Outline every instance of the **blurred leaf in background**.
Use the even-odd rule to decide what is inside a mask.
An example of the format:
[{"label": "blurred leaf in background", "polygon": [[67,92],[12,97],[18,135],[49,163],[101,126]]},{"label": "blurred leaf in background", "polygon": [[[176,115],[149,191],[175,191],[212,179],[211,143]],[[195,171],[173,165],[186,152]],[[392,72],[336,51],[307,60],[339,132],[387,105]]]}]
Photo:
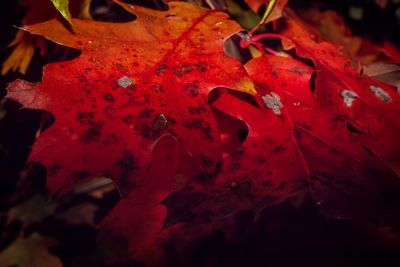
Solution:
[{"label": "blurred leaf in background", "polygon": [[[60,17],[59,13],[70,23],[72,23],[71,17],[84,18],[91,18],[89,11],[91,0],[71,0],[70,2],[67,0],[25,0],[24,2],[27,12],[22,21],[22,25],[30,25],[45,21],[55,17]],[[19,30],[14,39],[9,45],[10,47],[15,46],[13,50],[7,59],[3,63],[1,71],[1,75],[5,75],[10,71],[17,71],[25,75],[37,47],[42,55],[46,55],[46,43],[44,37],[33,36],[23,30]]]},{"label": "blurred leaf in background", "polygon": [[49,249],[57,244],[57,242],[50,238],[41,235],[37,233],[34,233],[27,237],[20,236],[5,250],[0,254],[0,267],[18,266],[19,267],[63,267],[61,260],[56,256],[50,253]]}]

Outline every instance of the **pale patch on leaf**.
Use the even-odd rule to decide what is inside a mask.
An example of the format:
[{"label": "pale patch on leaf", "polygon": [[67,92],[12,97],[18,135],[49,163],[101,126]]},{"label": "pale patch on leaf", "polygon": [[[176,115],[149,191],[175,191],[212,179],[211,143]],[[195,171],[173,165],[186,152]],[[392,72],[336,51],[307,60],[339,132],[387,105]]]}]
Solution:
[{"label": "pale patch on leaf", "polygon": [[280,110],[283,106],[283,105],[280,99],[279,95],[273,92],[270,93],[272,94],[268,94],[262,97],[262,99],[268,108],[272,109],[273,112],[277,115],[281,115],[281,111]]},{"label": "pale patch on leaf", "polygon": [[385,102],[391,102],[392,100],[390,96],[386,91],[379,87],[372,85],[371,84],[370,89],[375,95],[378,98]]},{"label": "pale patch on leaf", "polygon": [[118,80],[117,82],[120,87],[127,88],[133,85],[134,85],[134,80],[127,76],[124,76],[119,79]]},{"label": "pale patch on leaf", "polygon": [[347,107],[351,107],[353,103],[353,101],[357,99],[358,97],[356,93],[354,91],[345,89],[345,90],[342,91],[341,94],[343,98],[344,102]]}]

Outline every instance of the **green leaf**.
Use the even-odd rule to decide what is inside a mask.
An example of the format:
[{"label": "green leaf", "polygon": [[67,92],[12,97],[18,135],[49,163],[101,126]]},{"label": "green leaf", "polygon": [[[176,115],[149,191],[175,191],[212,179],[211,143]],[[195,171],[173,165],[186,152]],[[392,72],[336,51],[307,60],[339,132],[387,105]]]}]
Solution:
[{"label": "green leaf", "polygon": [[51,0],[53,4],[55,7],[69,23],[72,24],[72,18],[69,9],[69,0]]},{"label": "green leaf", "polygon": [[57,244],[55,241],[49,238],[44,237],[37,233],[33,233],[33,234],[26,238],[21,237],[17,239],[8,247],[0,254],[0,267],[18,266],[19,267],[63,267],[61,260],[56,256],[48,252],[48,248]]}]

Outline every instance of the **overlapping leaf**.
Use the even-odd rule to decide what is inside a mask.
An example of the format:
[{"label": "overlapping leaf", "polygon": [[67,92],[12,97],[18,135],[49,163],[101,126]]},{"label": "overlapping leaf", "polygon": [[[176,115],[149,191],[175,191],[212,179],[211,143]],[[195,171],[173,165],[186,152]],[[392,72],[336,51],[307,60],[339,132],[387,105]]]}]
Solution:
[{"label": "overlapping leaf", "polygon": [[[340,48],[332,44],[325,42],[319,42],[298,22],[293,18],[288,18],[285,20],[286,26],[282,33],[291,38],[296,46],[296,50],[300,56],[304,56],[313,60],[316,69],[315,92],[316,96],[325,101],[326,105],[330,106],[347,114],[358,126],[374,136],[379,136],[368,148],[375,154],[390,166],[399,174],[399,165],[398,167],[399,154],[396,149],[400,141],[397,137],[400,125],[399,115],[400,107],[400,100],[395,88],[374,80],[367,77],[361,77],[360,68],[357,64],[341,56],[341,52]],[[348,92],[354,96],[352,104],[347,106],[343,107],[343,101],[347,101],[345,97],[337,97]],[[391,142],[391,147],[386,148],[384,142]]]},{"label": "overlapping leaf", "polygon": [[[399,194],[400,186],[397,172],[400,161],[398,157],[399,145],[395,134],[399,132],[397,126],[383,118],[383,114],[365,106],[362,111],[348,112],[360,105],[367,105],[360,99],[345,100],[346,95],[339,84],[330,85],[332,77],[325,78],[326,82],[332,88],[325,88],[323,84],[317,85],[319,90],[337,90],[328,96],[314,94],[310,86],[310,80],[313,72],[312,68],[293,59],[270,56],[254,59],[246,65],[246,69],[257,85],[257,89],[261,96],[257,105],[242,101],[226,93],[212,105],[218,109],[245,122],[249,129],[249,134],[242,146],[225,158],[223,168],[214,185],[210,187],[203,187],[198,191],[190,189],[186,193],[202,192],[204,200],[201,204],[190,206],[197,214],[208,213],[213,214],[216,221],[226,218],[239,210],[250,209],[260,212],[263,208],[287,201],[299,206],[306,197],[311,197],[321,213],[334,218],[361,218],[367,216],[378,215],[398,205],[397,199],[387,196]],[[363,117],[356,119],[360,115],[367,116],[371,124],[365,125]],[[365,91],[375,97],[374,93],[365,87]],[[387,105],[384,114],[392,109]],[[373,125],[379,120],[383,125]],[[385,131],[379,131],[379,127],[385,127]],[[359,77],[351,77],[359,82]]]}]

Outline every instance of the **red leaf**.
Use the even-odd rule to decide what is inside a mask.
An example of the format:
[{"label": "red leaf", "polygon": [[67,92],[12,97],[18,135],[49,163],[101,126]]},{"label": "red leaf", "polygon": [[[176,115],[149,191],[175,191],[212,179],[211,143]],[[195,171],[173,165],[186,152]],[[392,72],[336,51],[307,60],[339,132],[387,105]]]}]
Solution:
[{"label": "red leaf", "polygon": [[[309,82],[313,71],[310,67],[293,59],[266,56],[252,60],[246,65],[246,69],[257,84],[263,96],[258,102],[258,107],[240,100],[229,94],[224,95],[212,104],[221,111],[245,121],[249,129],[249,135],[241,147],[224,160],[224,167],[212,189],[202,188],[207,192],[206,200],[196,210],[208,210],[222,217],[243,209],[252,209],[261,210],[266,207],[290,200],[297,205],[307,196],[311,196],[322,213],[333,218],[360,218],[366,216],[376,215],[391,209],[391,200],[384,197],[386,191],[398,192],[400,185],[394,171],[398,170],[400,145],[394,135],[399,132],[397,127],[383,119],[382,113],[367,109],[362,99],[356,98],[351,102],[344,102],[341,87],[336,87],[337,95],[316,95],[312,93]],[[365,120],[354,118],[362,111],[372,124],[365,126]],[[327,105],[327,96],[337,105]],[[360,109],[351,113],[347,110]],[[371,129],[372,125],[379,129]],[[330,80],[335,77],[325,77]],[[394,162],[389,162],[389,156]]]},{"label": "red leaf", "polygon": [[19,80],[10,85],[7,96],[19,100],[26,108],[45,109],[55,115],[55,123],[39,137],[34,145],[29,159],[44,164],[48,170],[48,186],[51,192],[67,192],[77,183],[94,176],[107,176],[113,179],[125,198],[117,206],[102,225],[114,234],[126,236],[130,243],[130,250],[134,258],[151,261],[160,259],[148,256],[158,244],[157,237],[165,220],[165,212],[161,202],[170,193],[180,187],[174,185],[177,160],[168,153],[176,148],[172,145],[156,149],[165,156],[153,155],[159,159],[151,161],[153,147],[169,141],[162,141],[165,136],[174,137],[195,160],[202,171],[208,174],[214,173],[216,167],[222,158],[221,140],[213,115],[207,103],[208,93],[215,87],[224,86],[250,92],[254,89],[241,64],[225,55],[223,49],[224,40],[241,29],[239,25],[227,19],[225,14],[200,8],[187,3],[171,3],[168,12],[156,11],[121,3],[124,8],[138,17],[134,22],[116,24],[82,20],[73,20],[75,34],[70,33],[57,19],[25,27],[29,32],[43,36],[58,43],[82,50],[82,55],[71,61],[52,64],[45,67],[42,83],[30,84]]},{"label": "red leaf", "polygon": [[[326,42],[319,42],[314,39],[312,35],[293,18],[287,17],[285,20],[286,26],[282,32],[294,42],[296,46],[296,50],[299,55],[313,60],[316,69],[315,90],[315,95],[328,106],[345,114],[359,127],[372,136],[380,137],[368,144],[368,148],[389,166],[394,169],[397,174],[400,174],[400,169],[398,165],[400,155],[396,148],[400,145],[400,141],[397,137],[399,132],[400,124],[400,100],[399,96],[394,88],[383,83],[362,75],[360,67],[355,67],[354,63],[341,56],[341,53],[337,46]],[[355,95],[354,102],[346,104],[346,97],[342,96],[346,92]]]}]

